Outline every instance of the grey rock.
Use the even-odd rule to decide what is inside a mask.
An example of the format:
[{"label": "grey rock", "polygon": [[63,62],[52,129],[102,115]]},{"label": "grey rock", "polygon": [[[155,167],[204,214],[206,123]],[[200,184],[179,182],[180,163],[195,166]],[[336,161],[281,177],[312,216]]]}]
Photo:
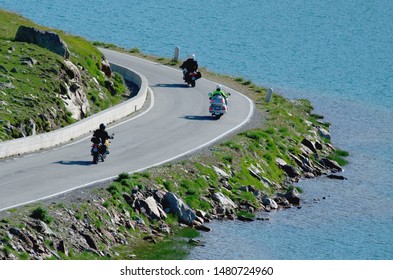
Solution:
[{"label": "grey rock", "polygon": [[331,134],[325,129],[321,127],[318,127],[318,133],[320,136],[329,140],[331,140]]},{"label": "grey rock", "polygon": [[80,233],[85,239],[90,248],[95,249],[93,250],[98,250],[98,246],[96,245],[96,241],[94,239],[90,234]]},{"label": "grey rock", "polygon": [[284,160],[280,158],[276,158],[276,164],[291,178],[299,178],[300,176],[299,172],[291,165],[287,164]]},{"label": "grey rock", "polygon": [[287,191],[284,196],[288,201],[290,203],[294,205],[300,205],[300,195],[297,189],[293,188],[293,189]]},{"label": "grey rock", "polygon": [[307,139],[303,139],[301,143],[311,150],[313,153],[317,153],[317,148],[316,150],[315,143],[312,141]]},{"label": "grey rock", "polygon": [[342,168],[336,161],[325,158],[322,158],[320,161],[321,164],[327,168],[328,168],[334,171],[342,172],[343,170]]},{"label": "grey rock", "polygon": [[151,196],[141,201],[140,204],[141,211],[145,212],[151,219],[156,220],[165,219],[166,217],[166,215],[164,211],[160,211],[157,203],[153,197]]},{"label": "grey rock", "polygon": [[72,117],[77,120],[84,118],[90,110],[90,105],[86,94],[82,85],[82,81],[80,72],[78,68],[69,60],[65,60],[64,63],[68,75],[71,79],[68,84],[63,82],[60,89],[62,94],[61,96],[68,111],[72,113]]},{"label": "grey rock", "polygon": [[330,174],[326,176],[328,177],[328,178],[340,180],[347,180],[347,178],[341,175]]},{"label": "grey rock", "polygon": [[0,65],[0,72],[7,73],[8,73],[8,70],[2,65]]},{"label": "grey rock", "polygon": [[111,77],[112,73],[112,71],[110,65],[108,61],[104,59],[105,60],[102,60],[101,66],[101,70],[104,72],[107,77]]},{"label": "grey rock", "polygon": [[219,192],[212,194],[212,197],[219,205],[225,209],[236,209],[237,207],[237,206],[230,198],[226,197],[223,193]]},{"label": "grey rock", "polygon": [[194,239],[189,239],[188,243],[191,245],[198,246],[205,246],[205,242],[200,240]]},{"label": "grey rock", "polygon": [[67,256],[69,255],[68,250],[65,244],[64,240],[60,240],[58,245],[57,246],[57,250],[61,252],[65,255]]},{"label": "grey rock", "polygon": [[180,221],[188,225],[192,225],[192,223],[195,219],[196,215],[190,207],[186,204],[175,194],[171,192],[167,192],[165,195],[164,200],[164,208],[168,208],[170,213],[177,215]]},{"label": "grey rock", "polygon": [[272,209],[278,209],[278,205],[277,204],[273,199],[266,196],[265,195],[262,199],[262,201],[263,205],[268,206]]},{"label": "grey rock", "polygon": [[47,31],[41,30],[35,28],[24,26],[20,26],[17,32],[15,37],[15,41],[24,42],[35,44],[39,46],[49,50],[67,59],[70,57],[70,53],[66,44],[57,33],[51,31]]},{"label": "grey rock", "polygon": [[40,233],[41,233],[48,236],[52,236],[56,235],[54,233],[49,227],[46,223],[40,220],[34,220],[31,224],[32,227]]},{"label": "grey rock", "polygon": [[229,178],[229,174],[228,174],[223,170],[218,167],[214,166],[213,165],[213,169],[216,173],[218,175],[225,178]]}]

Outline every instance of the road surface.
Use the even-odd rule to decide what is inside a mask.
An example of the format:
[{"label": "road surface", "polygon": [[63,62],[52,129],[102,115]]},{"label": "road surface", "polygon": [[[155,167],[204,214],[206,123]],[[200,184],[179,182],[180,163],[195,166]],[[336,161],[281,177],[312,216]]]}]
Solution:
[{"label": "road surface", "polygon": [[143,111],[115,124],[106,126],[109,133],[115,132],[115,137],[112,141],[111,152],[104,163],[92,164],[90,135],[76,141],[57,148],[24,156],[0,161],[0,211],[26,204],[51,197],[99,182],[109,180],[124,172],[135,172],[176,159],[213,143],[228,134],[236,130],[249,121],[253,112],[254,107],[251,101],[240,93],[230,90],[231,94],[229,101],[229,112],[219,120],[212,118],[208,111],[209,104],[207,94],[215,89],[215,83],[202,78],[198,80],[195,88],[189,88],[183,83],[181,71],[142,59],[108,50],[102,49],[108,61],[128,67],[137,71],[145,76],[153,92]]}]

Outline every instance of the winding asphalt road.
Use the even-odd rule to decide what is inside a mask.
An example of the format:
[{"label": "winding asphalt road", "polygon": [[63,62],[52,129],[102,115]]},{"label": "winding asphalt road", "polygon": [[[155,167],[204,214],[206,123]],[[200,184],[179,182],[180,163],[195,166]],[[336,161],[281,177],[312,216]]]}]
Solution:
[{"label": "winding asphalt road", "polygon": [[90,145],[90,135],[61,147],[25,156],[0,161],[0,211],[48,198],[96,183],[112,179],[122,172],[134,172],[165,163],[195,151],[213,143],[228,134],[236,130],[249,121],[253,113],[254,105],[248,98],[237,92],[226,88],[231,94],[229,102],[229,112],[218,121],[209,115],[208,108],[209,104],[207,94],[214,89],[215,83],[202,78],[198,80],[195,88],[187,88],[183,82],[181,71],[142,59],[108,50],[102,49],[103,53],[110,62],[129,67],[137,71],[146,77],[153,92],[143,111],[113,125],[108,125],[108,133],[115,133],[115,137],[112,141],[111,152],[106,161],[97,165],[91,164]]}]

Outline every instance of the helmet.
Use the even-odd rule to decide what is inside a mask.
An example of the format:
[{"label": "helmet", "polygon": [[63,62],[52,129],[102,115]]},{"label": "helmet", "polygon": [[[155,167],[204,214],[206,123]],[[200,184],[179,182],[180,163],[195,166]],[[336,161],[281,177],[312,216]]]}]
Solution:
[{"label": "helmet", "polygon": [[222,85],[218,84],[216,86],[216,90],[222,90]]},{"label": "helmet", "polygon": [[102,130],[105,130],[106,127],[105,126],[102,122],[99,127],[101,131]]},{"label": "helmet", "polygon": [[188,59],[192,59],[195,60],[195,54],[190,54],[189,56],[188,54]]}]

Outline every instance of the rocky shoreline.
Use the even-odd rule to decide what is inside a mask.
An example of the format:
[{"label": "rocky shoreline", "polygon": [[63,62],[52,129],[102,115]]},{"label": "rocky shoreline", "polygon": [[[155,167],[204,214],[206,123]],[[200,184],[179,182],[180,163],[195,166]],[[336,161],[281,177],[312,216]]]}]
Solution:
[{"label": "rocky shoreline", "polygon": [[[285,172],[285,180],[279,184],[267,178],[261,166],[250,164],[246,170],[258,181],[274,189],[275,193],[270,195],[253,185],[243,185],[238,188],[232,186],[231,179],[238,171],[236,167],[221,163],[215,164],[201,164],[210,171],[202,175],[193,163],[199,163],[212,155],[198,155],[184,163],[175,163],[165,167],[157,167],[147,173],[135,174],[121,174],[111,185],[105,184],[98,189],[80,190],[51,201],[43,202],[36,206],[21,207],[12,213],[3,213],[0,223],[0,235],[2,239],[0,247],[0,259],[61,259],[78,258],[79,254],[88,253],[91,258],[125,259],[139,258],[134,254],[120,255],[117,251],[118,246],[127,246],[132,247],[136,240],[152,243],[158,242],[182,227],[191,227],[200,231],[210,231],[208,224],[212,219],[238,219],[244,221],[254,221],[256,211],[274,211],[291,207],[301,207],[300,194],[296,188],[288,188],[290,184],[304,178],[334,174],[343,170],[338,163],[325,157],[335,149],[332,145],[315,140],[304,139],[301,143],[301,155],[290,155],[297,165],[292,165],[280,158],[276,158],[276,165]],[[209,185],[206,193],[199,198],[209,206],[209,210],[191,208],[182,197],[168,189],[167,178],[157,183],[158,174],[169,173],[168,168],[172,170],[181,170],[194,181],[204,177],[209,183],[210,177],[216,177],[217,185]],[[232,199],[237,191],[255,197],[255,203],[242,199]],[[192,238],[188,241],[194,245],[201,245],[197,239]],[[168,222],[168,216],[175,217],[176,222]],[[319,157],[317,161],[312,158]],[[317,132],[319,128],[313,128]]]}]

